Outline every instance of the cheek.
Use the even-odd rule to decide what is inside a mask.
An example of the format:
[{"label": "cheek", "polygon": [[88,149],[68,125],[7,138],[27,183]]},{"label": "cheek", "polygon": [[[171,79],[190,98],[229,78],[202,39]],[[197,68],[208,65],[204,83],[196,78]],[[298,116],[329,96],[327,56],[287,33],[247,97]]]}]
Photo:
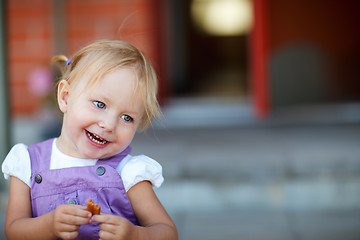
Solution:
[{"label": "cheek", "polygon": [[125,145],[129,145],[133,139],[134,136],[136,131],[135,132],[134,128],[130,128],[126,129],[120,129],[117,134],[118,134],[119,139],[121,143],[121,144]]},{"label": "cheek", "polygon": [[72,112],[70,113],[75,116],[73,117],[79,119],[84,119],[85,121],[86,117],[92,116],[91,115],[91,109],[88,103],[81,99],[78,101],[77,102],[75,98],[75,102],[73,106],[68,110]]},{"label": "cheek", "polygon": [[82,128],[89,124],[90,118],[91,120],[91,115],[83,108],[79,108],[75,109],[69,109],[69,110],[66,114],[67,122],[68,126],[73,129],[76,128]]}]

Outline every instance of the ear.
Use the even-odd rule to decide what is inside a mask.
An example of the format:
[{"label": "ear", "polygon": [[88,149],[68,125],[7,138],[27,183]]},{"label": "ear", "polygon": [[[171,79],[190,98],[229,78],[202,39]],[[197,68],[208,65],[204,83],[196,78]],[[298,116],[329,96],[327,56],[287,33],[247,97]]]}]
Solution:
[{"label": "ear", "polygon": [[67,110],[69,93],[70,87],[69,83],[65,80],[61,80],[58,85],[57,97],[59,108],[64,114]]}]

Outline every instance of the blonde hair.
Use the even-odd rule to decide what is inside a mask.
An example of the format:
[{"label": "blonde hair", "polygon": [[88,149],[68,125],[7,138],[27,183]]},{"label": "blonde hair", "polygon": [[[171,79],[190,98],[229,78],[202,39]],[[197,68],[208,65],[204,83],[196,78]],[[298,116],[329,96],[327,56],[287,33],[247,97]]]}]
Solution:
[{"label": "blonde hair", "polygon": [[120,68],[121,67],[134,67],[137,77],[136,76],[137,81],[136,86],[140,88],[145,108],[145,113],[142,119],[139,127],[142,130],[146,129],[151,123],[154,118],[160,115],[160,108],[157,99],[157,95],[158,87],[156,74],[150,62],[146,57],[143,52],[127,42],[116,40],[99,40],[79,50],[71,59],[72,62],[69,64],[68,58],[63,55],[53,56],[52,61],[57,63],[61,67],[62,73],[61,79],[67,80],[69,84],[75,86],[80,80],[84,79],[88,80],[87,87],[93,86],[96,82],[107,74]]}]

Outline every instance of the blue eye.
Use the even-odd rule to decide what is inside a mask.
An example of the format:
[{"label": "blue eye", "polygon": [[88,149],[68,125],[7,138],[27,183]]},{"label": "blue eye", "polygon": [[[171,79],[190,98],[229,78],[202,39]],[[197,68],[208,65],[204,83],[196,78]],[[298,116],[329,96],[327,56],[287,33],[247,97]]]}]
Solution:
[{"label": "blue eye", "polygon": [[124,121],[128,122],[132,122],[133,120],[133,118],[128,115],[122,115],[121,117]]},{"label": "blue eye", "polygon": [[105,104],[103,102],[97,101],[95,101],[93,102],[96,107],[102,109],[106,108],[105,107]]}]

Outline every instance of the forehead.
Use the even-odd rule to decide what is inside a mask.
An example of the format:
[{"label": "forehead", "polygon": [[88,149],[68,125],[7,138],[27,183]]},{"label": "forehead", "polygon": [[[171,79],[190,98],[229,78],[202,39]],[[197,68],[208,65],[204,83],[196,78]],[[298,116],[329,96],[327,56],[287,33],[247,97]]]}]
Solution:
[{"label": "forehead", "polygon": [[135,70],[132,68],[126,67],[122,67],[108,73],[104,74],[95,81],[93,85],[93,88],[100,89],[106,86],[107,87],[112,87],[116,88],[116,87],[120,86],[123,88],[134,88],[137,84],[137,76]]},{"label": "forehead", "polygon": [[104,83],[103,79],[109,79],[109,76],[111,76],[112,84],[121,84],[121,82],[127,79],[131,79],[137,87],[139,84],[139,80],[136,67],[130,66],[123,66],[118,68],[110,69],[99,69],[95,72],[94,69],[87,69],[87,71],[84,71],[71,81],[72,87],[78,89],[82,92],[89,90],[92,91],[100,87],[98,86]]},{"label": "forehead", "polygon": [[134,104],[143,103],[142,98],[142,89],[139,85],[137,80],[137,76],[133,68],[121,68],[106,74],[101,78],[96,81],[89,89],[90,90],[90,94],[94,94],[101,97],[106,98],[113,99],[113,101],[119,100],[120,101],[129,101],[129,104]]},{"label": "forehead", "polygon": [[[117,54],[113,52],[92,51],[85,54],[87,55],[82,56],[74,67],[69,76],[69,81],[74,83],[74,86],[80,82],[85,87],[91,87],[94,85],[106,75],[112,72],[116,71],[121,68],[128,68],[133,69],[135,74],[142,75],[142,64],[137,59],[133,58],[128,59],[124,54]],[[85,81],[85,83],[82,82]]]}]

